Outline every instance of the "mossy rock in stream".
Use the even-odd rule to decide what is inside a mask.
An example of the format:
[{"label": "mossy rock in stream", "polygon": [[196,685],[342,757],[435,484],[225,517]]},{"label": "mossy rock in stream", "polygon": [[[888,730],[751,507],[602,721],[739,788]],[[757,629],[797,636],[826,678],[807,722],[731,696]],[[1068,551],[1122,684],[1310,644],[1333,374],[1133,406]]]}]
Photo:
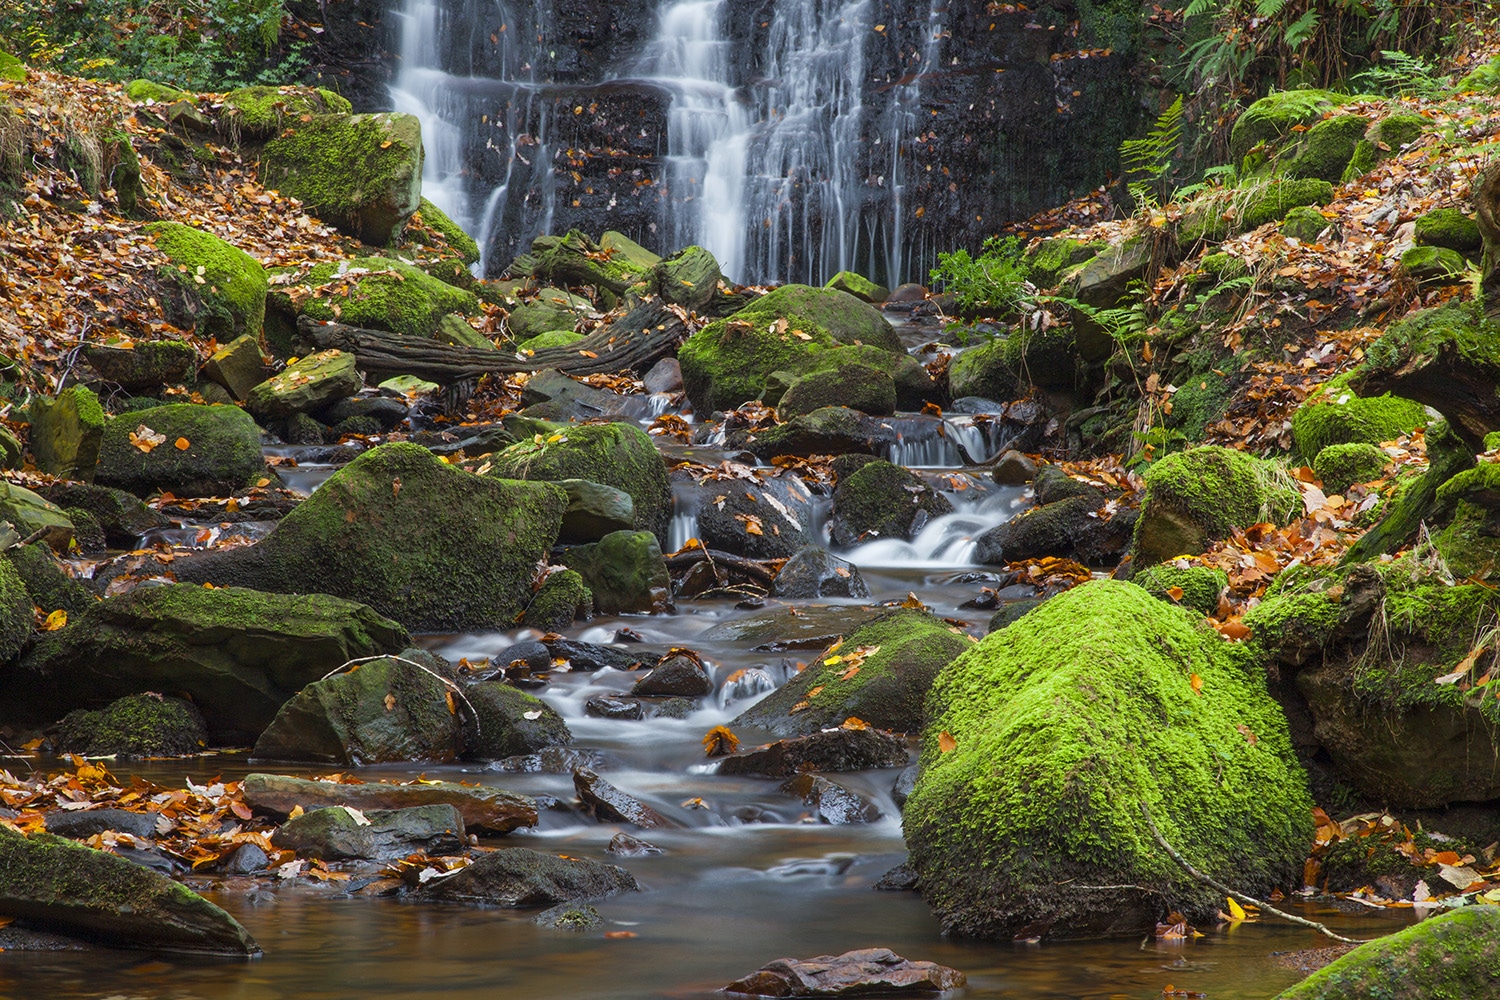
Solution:
[{"label": "mossy rock in stream", "polygon": [[[448,248],[454,252],[463,266],[467,267],[479,262],[481,258],[481,252],[475,240],[444,212],[423,196],[420,200],[418,214],[415,218],[424,225],[438,231],[446,242]],[[414,232],[409,232],[408,236],[413,236],[420,242],[425,242],[426,238],[416,237]]]},{"label": "mossy rock in stream", "polygon": [[571,742],[572,737],[566,722],[551,706],[530,694],[504,683],[488,681],[469,685],[464,693],[474,710],[475,720],[465,719],[464,756],[469,759],[494,760],[537,752],[551,746],[560,746]]},{"label": "mossy rock in stream", "polygon": [[1359,396],[1351,386],[1352,373],[1346,373],[1327,382],[1294,412],[1292,422],[1293,440],[1303,461],[1314,464],[1325,447],[1336,444],[1363,443],[1374,445],[1397,438],[1428,422],[1427,410],[1419,403],[1387,394],[1371,398]]},{"label": "mossy rock in stream", "polygon": [[[159,406],[116,416],[105,424],[95,480],[101,486],[116,487],[139,496],[168,491],[180,497],[229,496],[254,484],[265,472],[265,461],[261,452],[259,429],[249,414],[234,405],[207,406],[184,403]],[[165,439],[145,452],[130,440],[143,426]]]},{"label": "mossy rock in stream", "polygon": [[1285,473],[1272,463],[1243,452],[1219,446],[1204,446],[1162,458],[1151,466],[1145,477],[1146,489],[1135,531],[1135,555],[1139,565],[1151,565],[1179,555],[1200,553],[1214,540],[1226,538],[1234,527],[1248,527],[1262,521],[1284,522],[1301,504],[1300,496]]},{"label": "mossy rock in stream", "polygon": [[864,465],[837,485],[834,493],[831,529],[834,542],[842,546],[852,546],[863,540],[878,538],[911,538],[932,519],[953,512],[952,502],[909,470],[879,459]]},{"label": "mossy rock in stream", "polygon": [[206,747],[207,735],[202,714],[187,700],[146,693],[116,700],[98,711],[78,710],[69,713],[60,724],[55,746],[58,753],[75,753],[88,756],[156,757],[183,756],[201,752]]},{"label": "mossy rock in stream", "polygon": [[416,632],[511,628],[530,600],[535,567],[555,542],[568,501],[566,491],[549,483],[520,482],[477,476],[449,465],[421,446],[405,442],[380,445],[344,466],[255,545],[182,559],[174,564],[179,579],[195,582],[231,583],[269,591],[326,593],[365,603]]},{"label": "mossy rock in stream", "polygon": [[826,406],[845,406],[871,416],[888,416],[896,412],[897,396],[893,380],[885,371],[862,364],[850,364],[836,368],[806,374],[793,381],[782,396],[777,408],[779,420],[790,420]]},{"label": "mossy rock in stream", "polygon": [[1199,870],[1261,897],[1299,884],[1312,828],[1312,802],[1280,708],[1269,696],[1248,651],[1224,641],[1196,615],[1157,600],[1134,584],[1096,580],[1057,596],[967,651],[937,676],[928,697],[919,776],[903,813],[912,869],[945,934],[1008,941],[1025,927],[1056,937],[1092,937],[1141,932],[1175,909],[1194,922],[1214,919],[1223,898],[1183,872],[1158,846],[1144,822],[1146,811],[1165,837]]},{"label": "mossy rock in stream", "polygon": [[572,425],[547,425],[547,431],[532,440],[511,445],[491,458],[492,469],[487,475],[494,478],[552,482],[563,480],[584,480],[615,488],[629,494],[634,504],[635,528],[651,532],[664,547],[674,501],[664,462],[652,439],[637,424],[613,422],[604,424]]},{"label": "mossy rock in stream", "polygon": [[1277,996],[1276,1000],[1471,1000],[1500,995],[1500,909],[1487,905],[1472,905],[1431,917],[1415,925],[1361,945]]},{"label": "mossy rock in stream", "polygon": [[259,955],[260,949],[246,930],[227,912],[164,875],[112,854],[42,832],[26,836],[8,826],[0,826],[0,915],[16,918],[76,937],[122,947],[162,951],[241,956]]},{"label": "mossy rock in stream", "polygon": [[1159,564],[1144,569],[1133,577],[1132,581],[1156,598],[1208,615],[1214,615],[1217,611],[1221,597],[1230,583],[1225,571],[1212,567]]},{"label": "mossy rock in stream", "polygon": [[[780,737],[810,735],[855,717],[878,729],[912,734],[921,730],[923,702],[936,674],[973,645],[973,639],[940,619],[918,610],[896,610],[870,621],[849,633],[842,642],[823,651],[810,665],[775,692],[738,715],[730,725],[763,728]],[[860,648],[876,650],[859,655]]]}]

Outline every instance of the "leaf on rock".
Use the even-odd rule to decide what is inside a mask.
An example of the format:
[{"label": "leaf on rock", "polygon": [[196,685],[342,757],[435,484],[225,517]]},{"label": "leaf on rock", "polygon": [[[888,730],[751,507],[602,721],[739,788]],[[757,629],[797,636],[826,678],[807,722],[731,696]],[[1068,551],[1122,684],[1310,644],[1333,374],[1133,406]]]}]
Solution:
[{"label": "leaf on rock", "polygon": [[739,739],[727,726],[719,725],[711,729],[703,738],[702,742],[705,749],[705,755],[711,757],[728,755],[736,751],[740,743]]},{"label": "leaf on rock", "polygon": [[940,753],[946,754],[956,749],[957,744],[955,739],[948,731],[944,730],[938,734],[938,746]]}]

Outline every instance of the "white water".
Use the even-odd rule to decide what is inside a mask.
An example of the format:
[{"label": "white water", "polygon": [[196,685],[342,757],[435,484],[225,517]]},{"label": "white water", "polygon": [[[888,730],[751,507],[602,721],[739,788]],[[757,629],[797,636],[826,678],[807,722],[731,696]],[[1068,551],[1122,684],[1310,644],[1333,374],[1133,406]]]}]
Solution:
[{"label": "white water", "polygon": [[421,123],[424,150],[423,195],[462,227],[470,230],[468,200],[462,184],[464,122],[457,117],[462,105],[453,103],[449,77],[440,67],[440,41],[452,27],[436,0],[407,0],[400,13],[399,70],[390,90],[395,111],[415,115]]}]

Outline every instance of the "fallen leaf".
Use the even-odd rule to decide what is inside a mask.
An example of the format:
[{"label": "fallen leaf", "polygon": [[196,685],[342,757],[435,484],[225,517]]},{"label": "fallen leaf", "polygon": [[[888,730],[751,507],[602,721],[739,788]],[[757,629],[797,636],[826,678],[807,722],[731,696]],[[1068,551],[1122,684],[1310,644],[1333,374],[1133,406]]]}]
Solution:
[{"label": "fallen leaf", "polygon": [[191,446],[190,441],[184,437],[179,437],[174,443],[175,448],[180,451],[187,451]]},{"label": "fallen leaf", "polygon": [[1190,675],[1189,682],[1191,687],[1195,694],[1201,695],[1203,685],[1203,681],[1200,675],[1194,673]]},{"label": "fallen leaf", "polygon": [[740,741],[736,735],[726,726],[720,725],[713,728],[704,736],[702,741],[706,756],[721,756],[733,753],[738,748]]},{"label": "fallen leaf", "polygon": [[66,626],[68,620],[68,616],[65,609],[58,609],[48,614],[41,628],[45,631],[56,631]]},{"label": "fallen leaf", "polygon": [[397,701],[394,695],[389,692],[384,698],[385,707],[388,712],[393,710],[397,703]]},{"label": "fallen leaf", "polygon": [[608,939],[623,939],[634,938],[638,936],[637,932],[625,931],[609,931],[604,933],[604,937]]},{"label": "fallen leaf", "polygon": [[939,733],[938,740],[938,747],[941,753],[945,754],[955,749],[957,745],[955,738],[947,731],[945,730]]},{"label": "fallen leaf", "polygon": [[457,713],[456,701],[452,691],[445,691],[445,700],[450,714],[456,715]]}]

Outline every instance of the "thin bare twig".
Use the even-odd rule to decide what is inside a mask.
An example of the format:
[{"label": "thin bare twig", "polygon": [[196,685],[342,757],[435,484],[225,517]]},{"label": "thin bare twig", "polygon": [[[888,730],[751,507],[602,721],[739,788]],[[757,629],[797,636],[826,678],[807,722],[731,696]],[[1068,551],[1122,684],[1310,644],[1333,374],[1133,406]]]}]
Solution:
[{"label": "thin bare twig", "polygon": [[352,667],[382,659],[391,659],[416,668],[440,681],[446,688],[458,697],[472,714],[476,736],[482,733],[479,714],[459,685],[417,662],[397,655],[374,655],[350,660],[324,675],[319,680],[325,680]]},{"label": "thin bare twig", "polygon": [[1301,917],[1276,908],[1265,902],[1231,888],[1194,868],[1176,849],[1169,844],[1156,826],[1145,803],[1141,803],[1141,810],[1148,828],[1159,846],[1192,878],[1242,903],[1254,906],[1260,910],[1295,924],[1312,929],[1342,943],[1358,945],[1368,942],[1364,940],[1348,938],[1333,931],[1324,924]]}]

